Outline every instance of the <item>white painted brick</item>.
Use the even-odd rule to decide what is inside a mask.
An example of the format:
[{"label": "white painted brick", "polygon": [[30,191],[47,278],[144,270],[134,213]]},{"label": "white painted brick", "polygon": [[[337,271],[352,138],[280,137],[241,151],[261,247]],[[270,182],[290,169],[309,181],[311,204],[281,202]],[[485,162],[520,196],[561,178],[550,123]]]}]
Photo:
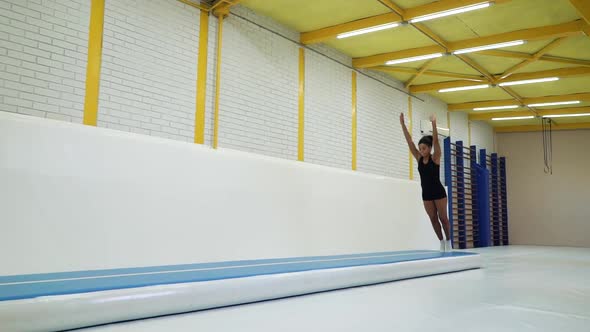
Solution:
[{"label": "white painted brick", "polygon": [[49,82],[60,83],[61,83],[62,79],[52,74],[46,74],[37,72],[36,74],[35,72],[35,78]]},{"label": "white painted brick", "polygon": [[14,21],[14,19],[11,23],[11,27],[24,30],[25,31],[25,35],[27,35],[27,32],[31,33],[38,34],[39,30],[40,29],[36,26],[24,22],[18,21]]},{"label": "white painted brick", "polygon": [[[32,10],[45,14],[52,15],[54,14],[54,10],[51,8],[47,6],[36,4],[31,1],[29,1],[26,6]],[[42,21],[31,16],[27,16],[26,19],[27,23],[34,24],[38,26],[42,26],[47,28],[51,28],[51,26],[50,25],[46,23],[42,23]]]},{"label": "white painted brick", "polygon": [[39,110],[34,109],[26,107],[19,107],[18,109],[18,113],[28,115],[39,117],[44,117],[46,116],[46,112]]},{"label": "white painted brick", "polygon": [[6,97],[5,95],[4,99],[4,103],[5,103],[9,105],[13,105],[21,107],[32,107],[32,101],[20,99],[21,98]]},{"label": "white painted brick", "polygon": [[35,93],[39,95],[44,96],[56,98],[58,98],[61,96],[60,92],[48,89],[41,88],[37,88],[37,86],[34,90]]},{"label": "white painted brick", "polygon": [[18,97],[19,93],[17,90],[12,89],[8,87],[0,87],[0,96],[7,97]]},{"label": "white painted brick", "polygon": [[[6,70],[9,73],[16,74],[21,76],[25,76],[34,77],[35,73],[34,71],[25,68],[21,65],[17,67],[11,65],[7,65]],[[3,78],[7,79],[9,78],[5,77]]]},{"label": "white painted brick", "polygon": [[72,121],[72,117],[68,115],[58,113],[48,112],[46,114],[46,118],[55,120],[59,120],[63,121],[70,122]]},{"label": "white painted brick", "polygon": [[[1,63],[12,66],[20,66],[22,61],[16,58],[7,56],[0,56],[0,63]],[[10,52],[10,51],[11,50],[7,51]]]},{"label": "white painted brick", "polygon": [[53,75],[64,78],[71,79],[75,79],[75,73],[70,72],[63,70],[54,68],[50,68],[49,72]]},{"label": "white painted brick", "polygon": [[0,16],[6,17],[12,19],[12,20],[25,21],[26,16],[18,13],[7,8],[0,8]]},{"label": "white painted brick", "polygon": [[[41,80],[39,79],[28,77],[21,77],[21,82],[26,85],[34,86],[38,87],[45,88],[49,87],[49,83],[46,81]],[[25,89],[21,88],[21,92],[22,91]]]},{"label": "white painted brick", "polygon": [[53,39],[52,45],[59,47],[65,50],[65,49],[73,51],[75,51],[77,50],[77,46],[75,44],[56,39]]},{"label": "white painted brick", "polygon": [[[42,65],[35,63],[31,62],[23,61],[21,65],[23,68],[31,70],[35,72],[45,73],[49,73],[50,69],[48,66]],[[30,75],[33,76],[35,75]]]},{"label": "white painted brick", "polygon": [[17,112],[18,108],[17,106],[8,104],[4,102],[1,102],[0,105],[0,111],[11,112]]},{"label": "white painted brick", "polygon": [[143,122],[141,124],[141,128],[145,129],[150,130],[158,131],[161,130],[161,126],[156,124],[151,123],[147,123]]},{"label": "white painted brick", "polygon": [[62,48],[40,42],[39,44],[38,42],[38,47],[42,50],[44,50],[52,53],[64,55],[64,49]]},{"label": "white painted brick", "polygon": [[23,53],[45,58],[50,58],[51,54],[49,52],[41,50],[37,48],[33,48],[25,46],[22,50]]},{"label": "white painted brick", "polygon": [[9,40],[15,43],[25,46],[33,47],[37,47],[39,44],[38,42],[33,40],[22,37],[15,35],[10,35],[9,38]]},{"label": "white painted brick", "polygon": [[28,17],[38,18],[42,17],[41,16],[40,12],[36,11],[23,7],[13,4],[11,7],[11,11],[15,13],[21,14]]},{"label": "white painted brick", "polygon": [[38,33],[32,33],[27,31],[25,34],[25,37],[31,40],[45,43],[49,44],[52,43],[52,38],[45,36],[42,35]]},{"label": "white painted brick", "polygon": [[[0,24],[0,31],[1,31],[8,35],[13,36],[18,36],[23,37],[25,36],[25,32],[23,29],[7,24]],[[4,37],[1,39],[9,39],[5,37]]]}]

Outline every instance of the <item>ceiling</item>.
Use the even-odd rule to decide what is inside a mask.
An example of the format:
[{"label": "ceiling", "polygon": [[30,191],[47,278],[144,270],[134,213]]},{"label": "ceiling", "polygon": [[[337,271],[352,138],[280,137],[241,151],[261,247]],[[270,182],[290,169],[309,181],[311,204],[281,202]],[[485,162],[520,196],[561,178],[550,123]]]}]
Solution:
[{"label": "ceiling", "polygon": [[[411,93],[427,93],[447,103],[450,111],[470,113],[470,119],[487,121],[495,127],[529,129],[539,128],[538,116],[550,114],[590,113],[590,0],[495,0],[490,7],[416,23],[404,23],[415,17],[481,3],[487,0],[290,0],[243,0],[243,5],[284,25],[300,32],[302,44],[324,43],[352,57],[354,67],[384,72],[403,82]],[[506,42],[524,39],[523,45],[456,55],[451,54],[454,50]],[[398,27],[341,39],[335,38],[338,34],[393,22],[405,22]],[[554,118],[556,128],[563,124],[563,128],[590,127],[590,116]],[[440,58],[385,66],[386,61],[443,52]],[[558,76],[558,81],[500,87],[498,83]],[[439,93],[441,88],[455,88],[489,83],[490,88]],[[577,104],[546,107],[528,107],[523,105],[535,103],[573,101],[581,101]],[[503,106],[522,105],[515,110],[472,111],[477,107]],[[538,118],[527,120],[491,121],[492,117],[533,116]]]}]

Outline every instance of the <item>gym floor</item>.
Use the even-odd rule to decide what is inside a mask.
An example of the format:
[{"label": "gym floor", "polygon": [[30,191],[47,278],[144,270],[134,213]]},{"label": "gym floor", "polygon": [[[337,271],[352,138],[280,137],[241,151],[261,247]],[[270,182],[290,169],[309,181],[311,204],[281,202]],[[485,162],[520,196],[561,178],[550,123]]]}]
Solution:
[{"label": "gym floor", "polygon": [[590,248],[543,247],[527,246],[508,246],[469,250],[481,253],[485,261],[485,269],[408,280],[252,304],[103,326],[82,330],[86,332],[219,331],[446,331],[468,330],[475,331],[588,331],[590,321]]}]

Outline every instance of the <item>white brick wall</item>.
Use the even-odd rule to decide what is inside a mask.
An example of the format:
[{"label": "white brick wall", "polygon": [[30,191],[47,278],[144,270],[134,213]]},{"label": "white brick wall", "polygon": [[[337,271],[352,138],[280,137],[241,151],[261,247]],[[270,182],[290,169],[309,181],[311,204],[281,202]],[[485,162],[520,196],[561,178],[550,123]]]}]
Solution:
[{"label": "white brick wall", "polygon": [[403,135],[399,120],[400,113],[407,113],[407,96],[385,85],[359,74],[358,79],[358,137],[357,154],[358,170],[364,172],[407,179],[409,175],[409,167],[408,148]]},{"label": "white brick wall", "polygon": [[176,0],[119,0],[106,2],[105,15],[102,70],[101,77],[98,125],[116,129],[192,142],[194,138],[194,124],[196,105],[196,85],[199,27],[199,11]]},{"label": "white brick wall", "polygon": [[305,161],[329,166],[352,169],[352,71],[347,68],[311,51],[305,51]]},{"label": "white brick wall", "polygon": [[296,159],[297,149],[298,99],[298,47],[293,43],[238,18],[229,16],[224,22],[221,81],[219,139],[219,146],[290,159]]},{"label": "white brick wall", "polygon": [[85,91],[85,78],[87,51],[90,0],[1,0],[0,5],[0,110],[81,123]]},{"label": "white brick wall", "polygon": [[[99,109],[99,126],[193,142],[194,123],[199,32],[199,11],[174,0],[108,0],[106,4],[103,56]],[[260,25],[296,41],[300,34],[238,5],[232,9],[233,15],[225,19],[221,84],[219,146],[296,160],[298,113],[298,45],[256,25]],[[78,122],[82,120],[90,0],[0,0],[0,110]],[[320,43],[312,48],[337,60],[339,63],[306,49],[305,144],[305,161],[347,169],[351,168],[351,58]],[[358,128],[357,163],[359,171],[408,179],[408,153],[398,120],[400,111],[407,112],[407,96],[399,90],[404,86],[386,74],[364,70],[357,77]],[[210,16],[209,27],[205,144],[212,145],[217,33],[217,19]],[[426,95],[420,95],[424,102],[413,98],[414,138],[417,143],[421,135],[419,121],[436,112],[441,126],[446,126],[446,104]],[[472,123],[472,143],[493,149],[493,132],[486,123]],[[454,140],[468,140],[467,115],[459,113],[451,113],[451,130]],[[247,22],[238,15],[256,23]]]},{"label": "white brick wall", "polygon": [[494,133],[493,129],[490,125],[485,122],[481,121],[471,121],[471,144],[476,145],[478,149],[486,149],[488,154],[495,151],[494,140]]},{"label": "white brick wall", "polygon": [[450,112],[450,118],[451,136],[452,142],[463,141],[464,146],[468,146],[469,142],[468,115],[462,112]]}]

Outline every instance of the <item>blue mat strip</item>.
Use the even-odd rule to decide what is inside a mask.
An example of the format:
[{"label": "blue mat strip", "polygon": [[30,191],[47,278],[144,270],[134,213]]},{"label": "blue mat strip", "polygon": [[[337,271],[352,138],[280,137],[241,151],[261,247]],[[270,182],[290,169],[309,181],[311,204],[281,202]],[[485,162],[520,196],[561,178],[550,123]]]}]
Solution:
[{"label": "blue mat strip", "polygon": [[170,284],[207,281],[306,271],[394,263],[421,260],[468,256],[477,254],[462,252],[443,253],[434,251],[405,251],[347,255],[306,257],[210,263],[119,269],[68,272],[0,277],[0,301],[27,299],[43,296],[62,295],[100,291]]}]

